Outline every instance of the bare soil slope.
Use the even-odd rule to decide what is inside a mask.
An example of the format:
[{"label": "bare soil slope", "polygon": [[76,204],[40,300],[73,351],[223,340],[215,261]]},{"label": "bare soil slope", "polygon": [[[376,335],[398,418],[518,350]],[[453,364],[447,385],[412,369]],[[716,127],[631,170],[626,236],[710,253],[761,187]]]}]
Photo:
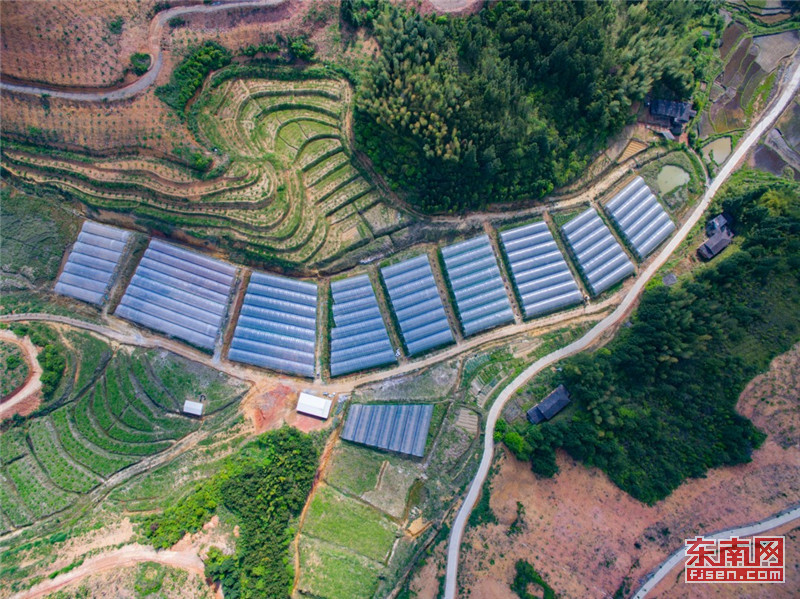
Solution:
[{"label": "bare soil slope", "polygon": [[[740,397],[737,409],[769,435],[749,464],[710,471],[707,478],[688,481],[665,500],[653,507],[641,504],[614,486],[600,469],[588,469],[562,452],[558,459],[561,472],[553,479],[537,479],[528,466],[507,454],[501,456],[499,473],[494,479],[490,503],[499,523],[467,531],[461,582],[472,597],[507,597],[517,558],[529,560],[557,592],[570,597],[601,597],[613,594],[627,578],[633,588],[687,537],[760,520],[800,501],[800,344],[790,351],[774,360],[769,371],[753,380]],[[517,500],[525,506],[524,529],[516,536],[508,533],[517,513]],[[679,595],[686,590],[680,586],[674,591]]]}]

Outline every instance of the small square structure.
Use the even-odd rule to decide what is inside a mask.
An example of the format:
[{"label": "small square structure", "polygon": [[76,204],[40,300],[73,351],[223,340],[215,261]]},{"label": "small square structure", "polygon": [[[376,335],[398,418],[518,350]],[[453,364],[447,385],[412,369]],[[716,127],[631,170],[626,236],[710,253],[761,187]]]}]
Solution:
[{"label": "small square structure", "polygon": [[198,417],[202,416],[203,410],[204,407],[202,403],[189,400],[186,400],[183,407],[183,413]]},{"label": "small square structure", "polygon": [[331,400],[312,395],[308,393],[301,392],[298,400],[298,404],[296,410],[300,413],[316,417],[324,420],[328,418],[332,404]]}]

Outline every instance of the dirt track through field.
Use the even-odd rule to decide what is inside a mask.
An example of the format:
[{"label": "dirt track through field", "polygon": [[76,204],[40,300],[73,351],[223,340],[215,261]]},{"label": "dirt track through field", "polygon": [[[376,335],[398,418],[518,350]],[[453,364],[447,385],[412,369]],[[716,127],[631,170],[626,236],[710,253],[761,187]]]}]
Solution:
[{"label": "dirt track through field", "polygon": [[155,81],[163,65],[163,55],[161,45],[162,32],[170,19],[193,14],[218,12],[238,8],[279,6],[287,0],[243,0],[244,1],[218,2],[211,6],[205,5],[173,8],[156,14],[149,27],[148,48],[152,63],[150,69],[140,78],[128,85],[118,88],[97,89],[93,91],[68,91],[32,85],[17,84],[0,81],[0,90],[31,95],[47,95],[51,97],[75,101],[97,102],[102,101],[116,101],[130,98],[149,88]]},{"label": "dirt track through field", "polygon": [[9,398],[0,404],[0,420],[11,417],[22,404],[39,394],[41,387],[41,382],[40,378],[43,371],[37,359],[38,351],[28,337],[20,339],[9,330],[0,330],[0,339],[17,345],[22,351],[29,366],[29,373],[27,379],[23,385],[11,394]]},{"label": "dirt track through field", "polygon": [[152,562],[189,571],[204,576],[204,563],[194,551],[157,551],[153,548],[134,544],[123,547],[114,551],[90,558],[81,565],[68,572],[44,581],[25,591],[13,595],[11,599],[29,599],[44,596],[55,592],[87,576],[108,570],[130,566],[143,562]]}]

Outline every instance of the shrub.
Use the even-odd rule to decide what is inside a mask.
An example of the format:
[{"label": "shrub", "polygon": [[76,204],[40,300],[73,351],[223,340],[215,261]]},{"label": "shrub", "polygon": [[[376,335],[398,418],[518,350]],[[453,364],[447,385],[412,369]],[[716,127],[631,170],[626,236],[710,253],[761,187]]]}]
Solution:
[{"label": "shrub", "polygon": [[118,17],[108,22],[108,28],[111,33],[115,35],[121,34],[122,32],[124,21],[122,17]]},{"label": "shrub", "polygon": [[137,75],[142,75],[146,73],[150,67],[151,61],[150,55],[146,53],[135,53],[130,56],[130,61],[133,72]]},{"label": "shrub", "polygon": [[179,111],[183,111],[189,101],[200,87],[206,77],[211,71],[219,69],[230,63],[231,57],[229,50],[214,41],[209,41],[201,46],[191,49],[186,57],[174,71],[169,83],[156,89],[156,95],[169,106]]}]

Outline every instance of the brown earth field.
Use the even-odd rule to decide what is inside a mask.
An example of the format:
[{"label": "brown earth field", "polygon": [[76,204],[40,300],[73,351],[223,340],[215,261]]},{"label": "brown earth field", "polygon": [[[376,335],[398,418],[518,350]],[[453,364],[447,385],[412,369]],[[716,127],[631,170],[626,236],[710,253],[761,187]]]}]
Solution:
[{"label": "brown earth field", "polygon": [[[560,473],[551,479],[539,478],[531,472],[529,465],[502,451],[498,459],[499,469],[493,480],[490,504],[499,522],[466,531],[460,580],[464,597],[514,598],[509,586],[514,576],[514,563],[519,559],[527,560],[562,597],[610,597],[627,580],[632,590],[688,537],[709,533],[758,521],[800,502],[800,344],[774,360],[767,372],[752,380],[741,395],[736,409],[768,435],[762,447],[754,452],[750,463],[710,470],[706,478],[689,480],[656,506],[647,507],[616,487],[601,470],[583,466],[561,451],[558,456]],[[512,536],[508,529],[516,517],[518,500],[526,507],[522,532]],[[685,596],[687,591],[681,582],[664,596]],[[795,567],[799,557],[790,557],[788,570]],[[789,552],[797,548],[797,538],[789,543]],[[761,596],[779,596],[767,590]]]},{"label": "brown earth field", "polygon": [[[168,82],[172,72],[190,46],[213,40],[236,52],[249,45],[274,41],[277,35],[287,36],[313,32],[326,24],[309,18],[309,13],[315,3],[289,0],[285,3],[272,7],[233,10],[187,16],[185,25],[165,32],[161,42],[163,51],[163,66],[153,86],[133,98],[112,102],[80,102],[51,97],[44,101],[40,96],[8,92],[3,94],[3,101],[0,105],[0,120],[3,134],[22,141],[101,156],[117,156],[122,152],[177,160],[174,150],[178,146],[200,149],[186,125],[175,112],[154,95],[155,88]],[[139,43],[147,49],[147,28],[141,31]],[[93,84],[90,76],[81,85]],[[4,50],[3,65],[9,60]],[[90,68],[98,68],[93,62]]]},{"label": "brown earth field", "polygon": [[[0,46],[3,54],[2,75],[27,81],[63,86],[111,86],[124,80],[131,53],[147,50],[147,35],[152,11],[158,0],[88,0],[54,1],[4,0],[0,5],[0,19],[4,23],[0,33]],[[108,24],[118,18],[122,19],[122,32],[118,34],[112,32]],[[185,2],[170,2],[176,6]]]}]

